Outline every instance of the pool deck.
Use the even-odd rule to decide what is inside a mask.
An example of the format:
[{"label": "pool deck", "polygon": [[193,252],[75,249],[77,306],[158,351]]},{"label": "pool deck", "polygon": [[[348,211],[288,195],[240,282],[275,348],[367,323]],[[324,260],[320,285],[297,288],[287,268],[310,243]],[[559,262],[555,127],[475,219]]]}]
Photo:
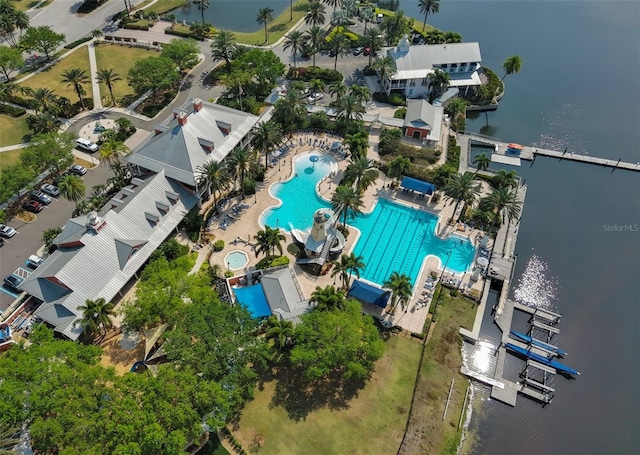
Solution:
[{"label": "pool deck", "polygon": [[[296,134],[292,137],[297,145],[302,138],[304,145],[298,145],[280,160],[279,165],[269,168],[265,177],[265,182],[259,184],[257,194],[249,196],[243,202],[248,205],[225,230],[220,229],[217,221],[213,222],[208,232],[210,242],[222,239],[226,242],[223,251],[211,253],[209,260],[211,264],[218,264],[224,270],[228,269],[223,259],[230,251],[237,250],[246,252],[249,258],[249,263],[245,269],[250,272],[261,257],[257,257],[253,249],[254,235],[261,229],[258,222],[261,212],[278,203],[269,193],[268,188],[271,184],[289,179],[293,173],[292,163],[296,156],[314,151],[321,153],[327,153],[306,144],[308,139],[317,137],[331,143],[338,139],[321,135]],[[363,198],[365,206],[364,211],[371,211],[378,197],[384,197],[417,209],[425,210],[440,216],[439,223],[436,228],[439,236],[446,237],[452,234],[468,237],[476,246],[479,231],[459,225],[451,226],[442,221],[451,218],[454,205],[444,198],[437,204],[430,203],[430,198],[423,199],[416,196],[387,188],[388,182],[383,175],[366,192]],[[431,256],[423,265],[412,299],[404,309],[398,306],[393,314],[385,314],[383,318],[410,332],[421,333],[429,311],[431,296],[422,293],[429,290],[424,287],[430,272],[436,272],[439,278],[442,272],[440,261]],[[283,253],[289,257],[302,290],[307,298],[319,287],[336,284],[329,274],[322,276],[312,276],[302,271],[295,263],[295,258],[286,251],[286,246],[292,242],[290,234],[286,233],[286,240],[283,244]],[[319,185],[320,195],[329,201],[349,161],[334,154],[328,153],[337,159],[339,169],[336,174],[322,181]],[[460,280],[458,288],[466,293],[482,295],[483,281],[471,281],[471,273],[455,276],[448,273],[442,279]],[[367,157],[378,160],[376,135],[372,137]],[[352,234],[348,236],[343,252],[348,253],[353,249],[353,242],[357,236]],[[213,199],[203,205],[203,213],[212,205]],[[198,254],[206,256],[210,250],[202,247]],[[235,270],[236,275],[243,272]],[[229,203],[227,209],[234,205]]]}]

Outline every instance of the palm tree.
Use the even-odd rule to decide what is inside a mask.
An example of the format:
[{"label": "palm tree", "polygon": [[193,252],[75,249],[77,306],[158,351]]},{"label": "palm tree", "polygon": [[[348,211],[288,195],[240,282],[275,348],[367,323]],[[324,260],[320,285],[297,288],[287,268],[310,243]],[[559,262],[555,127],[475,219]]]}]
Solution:
[{"label": "palm tree", "polygon": [[237,47],[234,34],[230,31],[226,30],[220,30],[214,34],[213,40],[210,46],[212,54],[213,60],[224,60],[228,73],[231,69],[231,60],[237,52]]},{"label": "palm tree", "polygon": [[450,102],[446,107],[446,111],[453,120],[460,114],[466,113],[466,102],[461,98],[456,98]]},{"label": "palm tree", "polygon": [[198,185],[205,186],[209,197],[213,194],[214,202],[214,207],[217,207],[217,195],[228,188],[231,180],[228,172],[225,166],[221,162],[210,160],[195,169],[199,172]]},{"label": "palm tree", "polygon": [[83,329],[84,333],[89,337],[99,330],[103,334],[107,332],[105,331],[113,326],[112,316],[115,316],[114,308],[114,304],[110,302],[106,302],[105,298],[99,298],[95,300],[86,299],[85,305],[78,306],[78,310],[82,312],[82,317],[79,322],[79,324]]},{"label": "palm tree", "polygon": [[336,188],[332,198],[331,205],[338,218],[343,217],[343,224],[346,228],[346,223],[348,218],[362,213],[361,209],[363,206],[362,194],[360,193],[350,186],[341,185]]},{"label": "palm tree", "polygon": [[362,8],[359,13],[361,18],[365,25],[363,34],[364,33],[366,34],[367,30],[367,26],[369,22],[373,22],[374,20],[374,10],[369,7],[365,7],[367,8]]},{"label": "palm tree", "polygon": [[63,72],[62,77],[62,82],[66,82],[68,87],[73,86],[74,90],[78,96],[80,101],[83,108],[85,108],[83,96],[86,93],[82,85],[90,82],[89,78],[84,70],[77,68],[73,68],[67,70]]},{"label": "palm tree", "polygon": [[494,213],[493,219],[490,230],[492,232],[500,218],[503,224],[505,220],[511,221],[519,218],[522,206],[522,202],[518,200],[516,188],[502,187],[500,188],[492,188],[491,194],[486,197],[481,201],[480,206],[481,209],[490,211]]},{"label": "palm tree", "polygon": [[373,27],[369,29],[364,31],[361,43],[365,47],[370,48],[369,59],[368,65],[371,66],[372,62],[373,54],[377,51],[381,49],[383,45],[383,41],[380,35],[381,31],[376,27]]},{"label": "palm tree", "polygon": [[[454,216],[457,211],[459,205],[462,201],[466,204],[471,203],[476,199],[480,192],[480,184],[475,179],[475,174],[467,173],[461,174],[456,174],[451,177],[444,189],[445,194],[448,198],[456,200],[456,204],[454,208]],[[464,213],[464,209],[463,209],[460,216]]]},{"label": "palm tree", "polygon": [[404,173],[411,167],[411,162],[408,158],[404,158],[402,155],[398,155],[389,164],[387,175],[393,179],[400,179]]},{"label": "palm tree", "polygon": [[344,293],[333,286],[329,285],[322,288],[318,286],[312,294],[310,299],[310,303],[315,303],[317,310],[324,311],[331,311],[343,308],[345,298]]},{"label": "palm tree", "polygon": [[396,271],[391,273],[388,279],[383,285],[383,287],[389,289],[391,292],[391,303],[392,309],[388,312],[393,313],[399,302],[404,310],[411,297],[413,288],[411,278],[405,274],[400,274]]},{"label": "palm tree", "polygon": [[325,23],[325,14],[326,10],[324,6],[318,1],[312,1],[309,3],[309,7],[305,17],[305,23],[310,24],[315,27],[321,25]]},{"label": "palm tree", "polygon": [[253,135],[251,140],[251,144],[254,148],[263,152],[265,156],[265,169],[268,169],[269,159],[269,153],[277,147],[282,142],[282,132],[278,124],[272,120],[260,123],[253,128]]},{"label": "palm tree", "polygon": [[334,72],[337,67],[337,61],[338,57],[342,57],[348,55],[351,47],[351,43],[347,36],[343,33],[336,33],[332,38],[329,44],[329,48],[330,52],[334,55]]},{"label": "palm tree", "polygon": [[[309,83],[309,88],[312,93],[323,93],[326,87],[324,81],[320,79],[312,79]],[[316,102],[314,98],[314,106]]]},{"label": "palm tree", "polygon": [[75,175],[66,175],[59,181],[58,186],[61,195],[66,199],[75,203],[77,207],[79,201],[83,199],[86,192],[86,188],[83,180],[79,177]]},{"label": "palm tree", "polygon": [[306,109],[304,100],[300,99],[300,95],[298,91],[294,89],[292,89],[287,92],[285,96],[276,103],[276,108],[282,112],[282,117],[285,121],[285,123],[290,125],[290,131],[293,132],[295,120],[305,115],[307,111]]},{"label": "palm tree", "polygon": [[450,77],[449,73],[436,68],[433,72],[428,75],[427,78],[429,82],[428,86],[430,90],[429,99],[429,103],[432,104],[435,98],[436,98],[445,92],[449,86],[450,81]]},{"label": "palm tree", "polygon": [[360,278],[360,271],[365,267],[362,256],[356,256],[353,252],[349,255],[341,254],[340,260],[332,262],[334,267],[331,274],[332,278],[339,274],[343,284],[343,288],[348,289],[350,288],[351,275],[355,273],[357,278]]},{"label": "palm tree", "polygon": [[501,81],[508,75],[514,74],[519,72],[521,68],[522,62],[522,58],[517,55],[512,55],[505,60],[502,66],[505,72],[504,76],[502,77]]},{"label": "palm tree", "polygon": [[341,0],[321,0],[329,6],[332,6],[334,10],[335,11],[337,7],[341,2]]},{"label": "palm tree", "polygon": [[230,175],[236,179],[239,178],[239,182],[241,189],[242,198],[244,199],[245,195],[244,190],[244,180],[246,175],[253,175],[256,165],[254,156],[246,147],[240,147],[231,152],[227,160],[227,168]]},{"label": "palm tree", "polygon": [[203,27],[205,23],[204,15],[204,11],[208,9],[211,5],[211,1],[209,0],[200,0],[198,3],[198,8],[201,12],[201,16]]},{"label": "palm tree", "polygon": [[97,81],[105,84],[108,88],[113,105],[115,104],[115,100],[112,87],[113,83],[122,80],[119,74],[114,72],[114,70],[110,68],[100,68],[97,73]]},{"label": "palm tree", "polygon": [[362,117],[365,112],[364,106],[352,95],[341,97],[337,102],[336,111],[337,115],[337,119],[345,122],[347,127],[346,130],[349,131],[351,125],[354,120],[362,120]]},{"label": "palm tree", "polygon": [[343,81],[337,81],[329,85],[329,91],[330,95],[335,96],[337,101],[338,101],[343,97],[346,95],[348,89],[346,85],[345,85]]},{"label": "palm tree", "polygon": [[312,61],[313,66],[315,66],[315,61],[316,55],[324,44],[324,32],[321,27],[314,25],[305,32],[305,42],[308,47],[313,60]]},{"label": "palm tree", "polygon": [[270,228],[267,224],[264,230],[259,231],[254,237],[256,241],[256,249],[255,247],[256,257],[261,252],[265,254],[265,256],[274,256],[277,249],[281,256],[283,252],[281,243],[286,239],[279,229]]},{"label": "palm tree", "polygon": [[103,32],[102,31],[98,29],[94,29],[91,33],[91,36],[95,39],[97,40],[103,36]]},{"label": "palm tree", "polygon": [[366,85],[362,85],[352,84],[349,90],[350,94],[356,98],[360,103],[365,104],[372,99],[372,95],[370,89]]},{"label": "palm tree", "polygon": [[26,121],[28,128],[32,130],[35,134],[42,133],[50,133],[55,131],[61,126],[61,121],[53,114],[47,111],[38,114],[34,116],[27,117]]},{"label": "palm tree", "polygon": [[274,21],[273,14],[274,10],[268,7],[264,7],[259,9],[256,20],[257,24],[263,24],[265,32],[265,43],[268,43],[268,32],[267,25]]},{"label": "palm tree", "polygon": [[476,165],[476,174],[480,171],[485,171],[489,168],[491,160],[490,159],[486,154],[482,153],[478,155],[473,159],[473,164]]},{"label": "palm tree", "polygon": [[422,31],[423,33],[426,26],[427,15],[431,14],[435,14],[439,12],[439,0],[419,0],[418,3],[419,9],[421,14],[424,14],[424,18]]},{"label": "palm tree", "polygon": [[364,269],[365,265],[363,261],[364,258],[361,256],[356,256],[352,251],[347,258],[347,263],[348,265],[347,270],[349,274],[347,281],[347,288],[351,287],[350,286],[351,278],[354,273],[359,280],[360,277],[360,271]]},{"label": "palm tree", "polygon": [[288,340],[292,338],[294,334],[293,323],[290,321],[282,320],[276,315],[272,315],[267,318],[266,324],[267,330],[265,336],[267,340],[273,339],[275,347],[279,350],[282,350],[287,344]]},{"label": "palm tree", "polygon": [[295,70],[296,64],[297,55],[300,51],[302,47],[304,40],[302,32],[298,30],[294,30],[286,35],[286,38],[284,42],[283,49],[284,50],[291,48],[291,53],[293,56],[293,64]]},{"label": "palm tree", "polygon": [[128,147],[121,141],[119,141],[114,138],[111,138],[101,144],[100,151],[100,158],[106,161],[113,171],[115,163],[119,161],[120,156],[126,155],[129,151]]},{"label": "palm tree", "polygon": [[223,85],[227,88],[229,92],[235,92],[237,97],[241,102],[241,97],[243,93],[242,87],[247,85],[251,81],[252,77],[248,72],[240,70],[233,70],[232,72],[222,75],[220,79]]},{"label": "palm tree", "polygon": [[45,87],[34,89],[31,95],[36,105],[35,112],[36,110],[36,114],[43,111],[48,111],[50,107],[54,105],[56,98],[54,91],[50,89]]},{"label": "palm tree", "polygon": [[344,180],[347,182],[352,182],[355,188],[359,193],[363,193],[369,186],[375,182],[379,175],[379,171],[377,169],[373,160],[370,160],[365,157],[362,157],[355,160],[347,166],[344,175]]},{"label": "palm tree", "polygon": [[380,80],[384,80],[385,78],[393,75],[396,71],[395,62],[390,56],[386,55],[385,57],[379,58],[374,62],[373,67],[379,74]]},{"label": "palm tree", "polygon": [[517,173],[514,171],[507,171],[501,168],[492,178],[490,183],[492,187],[499,189],[500,188],[516,188],[518,184],[517,181]]},{"label": "palm tree", "polygon": [[20,433],[20,429],[16,427],[10,427],[5,423],[0,423],[0,455],[14,455],[18,453],[13,448],[20,442],[20,438],[18,437]]}]

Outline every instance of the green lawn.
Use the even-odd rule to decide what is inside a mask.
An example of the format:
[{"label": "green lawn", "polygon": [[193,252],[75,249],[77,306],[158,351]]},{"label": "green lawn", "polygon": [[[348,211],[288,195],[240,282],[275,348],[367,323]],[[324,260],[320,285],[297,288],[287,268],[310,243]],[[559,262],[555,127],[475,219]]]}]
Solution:
[{"label": "green lawn", "polygon": [[[128,85],[127,78],[127,74],[137,61],[152,56],[159,56],[158,51],[111,44],[100,44],[96,49],[96,57],[98,69],[105,68],[113,68],[122,80],[118,81],[113,84],[114,97],[118,100],[120,100],[127,95],[132,95],[135,91]],[[105,84],[100,83],[101,97],[109,103],[109,94],[108,89]]]},{"label": "green lawn", "polygon": [[[25,136],[29,134],[29,131],[26,124],[26,120],[30,115],[25,115],[15,118],[5,114],[0,114],[0,147],[22,143]],[[10,160],[5,157],[5,151],[0,159],[1,163],[0,166],[6,166],[14,163],[6,163],[5,159]]]},{"label": "green lawn", "polygon": [[309,396],[302,393],[295,375],[277,378],[265,378],[253,401],[247,404],[243,412],[235,436],[249,452],[258,440],[261,444],[260,455],[305,454],[395,454],[401,442],[411,401],[411,397],[421,349],[421,345],[408,339],[393,337],[386,341],[385,355],[377,362],[373,376],[362,389],[356,391],[354,397],[344,402],[334,397],[322,399],[313,393]]},{"label": "green lawn", "polygon": [[[54,91],[56,95],[67,97],[73,103],[77,102],[78,98],[72,87],[67,87],[66,83],[62,82],[62,74],[67,70],[74,68],[79,68],[85,71],[87,76],[91,76],[89,63],[88,48],[84,45],[48,69],[33,76],[19,84],[34,89],[44,87],[48,88]],[[84,86],[86,97],[92,97],[91,84],[87,82]]]},{"label": "green lawn", "polygon": [[19,11],[25,11],[36,5],[38,2],[38,0],[11,0],[10,2],[12,6],[13,6]]},{"label": "green lawn", "polygon": [[[448,289],[443,289],[441,302],[437,311],[437,321],[432,327],[431,335],[426,346],[415,398],[412,416],[404,446],[401,454],[425,453],[455,455],[461,433],[457,428],[461,414],[464,397],[469,382],[460,372],[462,361],[460,349],[462,340],[458,332],[461,326],[470,329],[473,325],[477,307],[477,303],[462,297],[451,297]],[[450,401],[445,420],[442,419],[452,379],[455,379]]]},{"label": "green lawn", "polygon": [[[159,0],[147,9],[146,7],[146,11],[150,11],[155,12],[160,15],[167,13],[185,4],[188,0]],[[151,3],[154,0],[146,0],[136,6],[135,9],[138,10]]]},{"label": "green lawn", "polygon": [[[305,15],[308,8],[308,0],[297,0],[293,6],[293,21],[290,20],[290,11],[288,7],[268,26],[269,34],[269,42],[265,44],[264,26],[260,26],[256,23],[257,31],[250,33],[246,33],[233,31],[238,43],[254,45],[258,45],[273,44],[284,35],[288,32],[290,28],[300,20]],[[327,20],[330,16],[329,10],[327,13]]]},{"label": "green lawn", "polygon": [[22,149],[9,150],[11,151],[0,152],[0,174],[4,168],[16,164],[20,162],[20,154]]}]

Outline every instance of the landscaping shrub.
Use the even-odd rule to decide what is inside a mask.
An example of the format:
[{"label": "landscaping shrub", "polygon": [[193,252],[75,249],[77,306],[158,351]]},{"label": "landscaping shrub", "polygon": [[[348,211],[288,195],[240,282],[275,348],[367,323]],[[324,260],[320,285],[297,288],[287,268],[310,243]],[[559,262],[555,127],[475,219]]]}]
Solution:
[{"label": "landscaping shrub", "polygon": [[205,37],[200,33],[195,33],[191,31],[183,31],[175,29],[171,27],[166,29],[165,29],[164,33],[167,34],[181,37],[192,38],[200,41],[204,41]]},{"label": "landscaping shrub", "polygon": [[220,239],[213,243],[213,245],[214,251],[218,252],[223,250],[225,246],[225,244],[224,240]]},{"label": "landscaping shrub", "polygon": [[135,22],[124,24],[123,28],[127,29],[148,31],[150,27],[150,25],[149,21],[144,20],[144,21]]},{"label": "landscaping shrub", "polygon": [[77,40],[64,46],[65,49],[72,49],[81,44],[89,41],[93,38],[91,37],[86,37]]},{"label": "landscaping shrub", "polygon": [[324,111],[320,111],[312,114],[308,117],[309,123],[309,127],[315,129],[326,130],[330,129],[331,125],[331,121],[328,115]]},{"label": "landscaping shrub", "polygon": [[10,115],[10,116],[15,118],[20,117],[26,113],[25,109],[18,108],[10,105],[0,104],[0,113]]},{"label": "landscaping shrub", "polygon": [[452,135],[449,137],[447,155],[446,163],[450,165],[455,169],[459,169],[460,157],[460,146],[457,146],[456,137]]},{"label": "landscaping shrub", "polygon": [[407,111],[406,107],[402,107],[398,109],[395,112],[393,117],[396,118],[400,119],[404,119],[406,115],[406,111]]},{"label": "landscaping shrub", "polygon": [[38,106],[34,99],[23,98],[19,96],[13,94],[5,96],[5,101],[14,104],[24,107],[28,109],[34,109]]},{"label": "landscaping shrub", "polygon": [[368,65],[363,69],[363,75],[366,76],[373,76],[377,74],[376,70],[372,67]]},{"label": "landscaping shrub", "polygon": [[225,278],[229,278],[234,276],[234,273],[232,271],[228,270],[224,272],[224,274]]},{"label": "landscaping shrub", "polygon": [[395,93],[391,93],[390,95],[386,95],[386,93],[378,92],[373,94],[373,97],[376,101],[397,106],[405,106],[405,99],[402,95]]},{"label": "landscaping shrub", "polygon": [[287,251],[292,255],[297,257],[300,253],[300,249],[297,245],[292,243],[287,246]]},{"label": "landscaping shrub", "polygon": [[287,265],[291,262],[287,256],[267,256],[259,261],[255,267],[259,270],[283,265]]},{"label": "landscaping shrub", "polygon": [[245,178],[243,182],[243,187],[245,195],[252,195],[256,193],[256,181],[252,178]]},{"label": "landscaping shrub", "polygon": [[341,26],[337,26],[332,29],[325,39],[327,43],[330,43],[332,39],[336,34],[341,33],[345,35],[352,43],[354,43],[360,40],[360,37],[356,34],[348,30]]},{"label": "landscaping shrub", "polygon": [[295,70],[291,68],[288,73],[287,78],[291,80],[298,80],[309,81],[313,79],[319,79],[328,84],[341,81],[343,80],[343,76],[340,72],[325,68],[311,66],[306,68],[302,67]]}]

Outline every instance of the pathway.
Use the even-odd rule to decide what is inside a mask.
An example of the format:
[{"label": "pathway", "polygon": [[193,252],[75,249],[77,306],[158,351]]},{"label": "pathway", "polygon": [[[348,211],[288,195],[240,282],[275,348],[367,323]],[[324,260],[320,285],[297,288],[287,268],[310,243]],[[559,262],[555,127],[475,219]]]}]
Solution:
[{"label": "pathway", "polygon": [[93,100],[94,104],[94,110],[98,110],[102,108],[102,101],[101,97],[100,88],[97,76],[98,69],[97,65],[95,49],[95,40],[92,40],[88,45],[90,69],[90,74]]}]

